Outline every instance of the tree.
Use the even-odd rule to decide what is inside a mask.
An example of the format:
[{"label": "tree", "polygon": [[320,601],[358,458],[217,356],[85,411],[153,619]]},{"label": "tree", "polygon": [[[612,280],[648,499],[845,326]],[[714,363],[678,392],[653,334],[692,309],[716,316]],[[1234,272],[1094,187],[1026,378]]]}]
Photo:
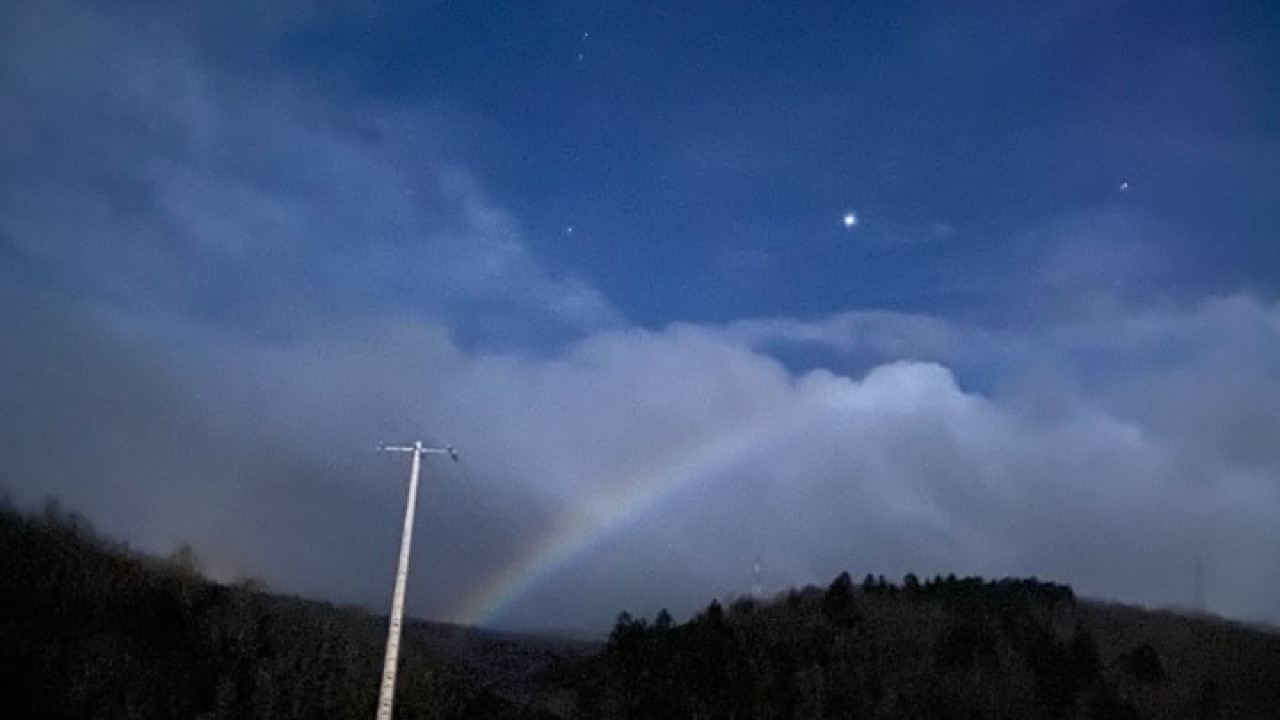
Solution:
[{"label": "tree", "polygon": [[848,572],[842,572],[830,585],[823,598],[823,614],[829,622],[844,627],[850,627],[857,621],[852,580]]},{"label": "tree", "polygon": [[730,614],[736,617],[740,617],[750,615],[754,610],[756,606],[755,601],[749,597],[742,597],[735,600],[730,607]]},{"label": "tree", "polygon": [[835,593],[844,596],[852,596],[852,591],[853,585],[851,577],[848,572],[843,572],[835,578],[828,589],[828,593]]},{"label": "tree", "polygon": [[1078,622],[1071,642],[1070,651],[1073,668],[1080,684],[1084,685],[1098,675],[1100,664],[1096,644],[1091,634],[1082,624]]},{"label": "tree", "polygon": [[201,562],[190,544],[184,541],[179,545],[169,557],[170,564],[185,575],[197,576],[202,574]]},{"label": "tree", "polygon": [[47,524],[54,525],[63,523],[64,513],[61,505],[55,496],[47,496],[45,500],[42,511],[42,518]]},{"label": "tree", "polygon": [[1151,683],[1163,679],[1165,674],[1157,652],[1150,644],[1144,642],[1122,655],[1122,662],[1124,666],[1134,677],[1143,682]]},{"label": "tree", "polygon": [[1096,691],[1090,704],[1089,717],[1095,720],[1137,720],[1139,716],[1134,706],[1122,697],[1110,683],[1103,682]]},{"label": "tree", "polygon": [[794,717],[804,720],[819,720],[826,715],[826,692],[823,669],[820,665],[816,664],[806,669],[795,673],[794,682],[798,696]]},{"label": "tree", "polygon": [[636,637],[643,635],[647,627],[647,622],[643,619],[634,619],[629,612],[623,611],[618,616],[613,629],[609,637],[609,645],[615,647],[623,647]]},{"label": "tree", "polygon": [[920,591],[920,582],[915,574],[909,572],[904,576],[903,585],[906,591],[910,593],[914,593]]},{"label": "tree", "polygon": [[723,624],[724,616],[723,608],[717,599],[713,599],[706,609],[705,614],[706,619],[713,624]]},{"label": "tree", "polygon": [[1217,683],[1211,678],[1205,680],[1201,683],[1198,701],[1198,720],[1216,720],[1219,716],[1219,693]]},{"label": "tree", "polygon": [[670,630],[672,626],[672,617],[666,608],[662,608],[655,617],[654,622],[654,630],[661,632],[665,632]]}]

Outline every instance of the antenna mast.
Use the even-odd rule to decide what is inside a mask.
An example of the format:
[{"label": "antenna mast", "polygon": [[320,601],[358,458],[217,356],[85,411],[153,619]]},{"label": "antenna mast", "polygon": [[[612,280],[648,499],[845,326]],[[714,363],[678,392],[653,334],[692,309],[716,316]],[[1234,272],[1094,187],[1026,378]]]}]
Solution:
[{"label": "antenna mast", "polygon": [[1194,594],[1194,607],[1197,612],[1202,614],[1206,612],[1205,585],[1203,562],[1201,557],[1197,555],[1195,563]]},{"label": "antenna mast", "polygon": [[380,446],[381,451],[412,453],[411,473],[394,588],[387,643],[376,718],[380,720],[391,720],[398,660],[405,591],[407,579],[414,518],[422,455],[427,454],[445,454],[457,462],[458,454],[452,446],[438,447],[425,447],[421,441],[415,441],[412,446]]},{"label": "antenna mast", "polygon": [[761,600],[764,594],[763,585],[761,579],[761,558],[757,556],[754,563],[753,570],[753,578],[752,595],[754,599]]}]

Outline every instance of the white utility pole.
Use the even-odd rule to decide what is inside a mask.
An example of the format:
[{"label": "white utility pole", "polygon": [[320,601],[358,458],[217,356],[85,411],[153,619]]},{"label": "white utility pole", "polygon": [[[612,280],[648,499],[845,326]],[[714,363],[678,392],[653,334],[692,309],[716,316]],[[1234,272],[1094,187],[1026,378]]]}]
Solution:
[{"label": "white utility pole", "polygon": [[380,720],[391,720],[397,670],[402,619],[418,485],[422,454],[446,454],[456,462],[458,458],[456,450],[450,446],[434,448],[425,447],[421,441],[417,441],[411,446],[381,446],[382,451],[412,453],[412,466],[396,575],[381,685],[376,718]]}]

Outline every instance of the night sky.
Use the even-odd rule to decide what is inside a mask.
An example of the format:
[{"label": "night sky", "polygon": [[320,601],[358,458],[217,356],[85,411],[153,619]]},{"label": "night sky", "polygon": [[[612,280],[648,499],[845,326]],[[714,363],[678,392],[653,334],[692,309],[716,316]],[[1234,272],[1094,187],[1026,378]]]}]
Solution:
[{"label": "night sky", "polygon": [[1280,623],[1280,6],[1272,2],[491,2],[153,3],[52,0],[0,6],[0,489],[23,508],[53,496],[107,534],[161,555],[189,541],[213,578],[261,577],[272,589],[383,610],[389,597],[409,463],[375,451],[380,441],[454,443],[463,460],[426,464],[409,594],[412,614],[505,627],[604,629],[618,611],[690,613],[711,599],[750,592],[757,558],[766,590],[829,581],[836,573],[1032,575],[1070,583],[1082,594],[1159,606],[1195,605],[1235,618]]}]

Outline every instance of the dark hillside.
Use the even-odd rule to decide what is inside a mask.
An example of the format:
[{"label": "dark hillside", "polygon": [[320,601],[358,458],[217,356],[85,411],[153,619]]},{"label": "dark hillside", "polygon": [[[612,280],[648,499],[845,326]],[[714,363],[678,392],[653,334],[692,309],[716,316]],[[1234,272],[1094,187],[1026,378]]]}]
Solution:
[{"label": "dark hillside", "polygon": [[[212,583],[200,576],[188,551],[164,562],[148,558],[98,538],[83,520],[52,507],[34,518],[4,508],[0,520],[0,675],[5,678],[2,702],[5,718],[372,718],[385,639],[386,620],[362,611]],[[552,649],[521,645],[504,636],[415,621],[407,625],[396,701],[397,717],[520,717],[525,715],[511,699],[531,695],[527,677],[554,660]]]},{"label": "dark hillside", "polygon": [[1068,587],[1034,580],[934,579],[923,583],[909,575],[900,587],[870,576],[858,587],[845,573],[824,590],[808,588],[767,603],[741,599],[725,607],[716,602],[686,624],[675,624],[664,613],[652,621],[621,616],[603,653],[559,678],[577,691],[572,700],[581,718],[1010,718],[1280,718],[1280,636],[1214,622],[1078,601]]},{"label": "dark hillside", "polygon": [[1222,718],[1280,717],[1280,635],[1272,628],[1253,628],[1214,617],[1189,615],[1093,601],[1080,603],[1079,612],[1096,638],[1100,655],[1107,666],[1114,668],[1143,706],[1151,708],[1153,717],[1179,717],[1180,708],[1216,705]]},{"label": "dark hillside", "polygon": [[[1034,579],[906,578],[900,586],[870,575],[859,584],[844,573],[827,588],[808,587],[765,602],[743,599],[713,604],[684,624],[663,613],[651,621],[622,614],[604,646],[422,622],[406,624],[396,714],[400,718],[801,718],[1007,718],[1011,720],[1110,718],[1280,718],[1280,634],[1227,622],[1081,600],[1067,587]],[[206,581],[189,549],[159,561],[97,537],[86,523],[53,507],[35,517],[0,508],[0,671],[5,680],[0,701],[5,718],[366,718],[373,714],[387,620],[363,610],[267,594],[250,582],[231,587]]]}]

